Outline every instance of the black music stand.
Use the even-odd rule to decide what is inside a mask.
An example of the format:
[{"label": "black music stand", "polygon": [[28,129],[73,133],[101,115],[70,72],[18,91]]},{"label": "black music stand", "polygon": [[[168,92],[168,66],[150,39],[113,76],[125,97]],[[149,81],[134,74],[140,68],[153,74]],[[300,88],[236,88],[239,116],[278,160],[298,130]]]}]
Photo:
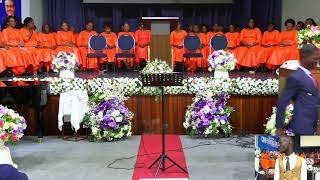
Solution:
[{"label": "black music stand", "polygon": [[[143,86],[154,87],[158,87],[161,89],[162,109],[162,126],[163,124],[162,133],[162,153],[159,158],[152,163],[149,167],[149,169],[153,167],[158,161],[159,163],[158,170],[159,168],[163,171],[164,171],[169,168],[173,166],[176,166],[184,172],[187,173],[187,171],[178,164],[176,162],[166,155],[165,146],[165,139],[166,129],[167,125],[165,120],[164,119],[164,101],[163,103],[164,97],[164,87],[171,86],[183,86],[182,79],[183,81],[183,73],[163,73],[145,74],[141,73],[140,75],[140,79],[142,82]],[[166,159],[173,163],[173,165],[168,167],[168,168],[165,167],[165,161]]]}]

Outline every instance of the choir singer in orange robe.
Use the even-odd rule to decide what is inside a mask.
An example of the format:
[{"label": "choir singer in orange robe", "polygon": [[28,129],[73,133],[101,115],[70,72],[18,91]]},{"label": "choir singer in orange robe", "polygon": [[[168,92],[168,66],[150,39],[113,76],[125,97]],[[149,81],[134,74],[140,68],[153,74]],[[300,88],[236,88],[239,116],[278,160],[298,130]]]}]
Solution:
[{"label": "choir singer in orange robe", "polygon": [[35,31],[35,27],[33,19],[31,17],[27,17],[24,21],[24,27],[20,29],[20,31],[22,38],[24,42],[24,48],[31,58],[33,67],[32,72],[36,72],[39,68],[42,61],[41,56],[41,52],[39,48],[40,43],[39,40],[37,32]]},{"label": "choir singer in orange robe", "polygon": [[112,33],[112,29],[111,25],[107,24],[106,24],[102,27],[104,28],[104,32],[101,33],[105,38],[107,42],[107,47],[104,52],[105,53],[107,54],[107,61],[109,65],[109,63],[113,63],[115,62],[116,48],[117,40],[117,36],[113,31]]},{"label": "choir singer in orange robe", "polygon": [[172,50],[172,64],[173,62],[175,66],[176,65],[180,64],[180,66],[183,66],[183,56],[184,52],[183,45],[184,40],[187,35],[187,32],[183,30],[180,23],[177,23],[175,30],[172,31],[170,35],[170,43]]},{"label": "choir singer in orange robe", "polygon": [[198,67],[205,68],[209,67],[208,66],[208,60],[210,49],[209,43],[207,39],[207,37],[208,29],[206,25],[202,25],[201,28],[201,33],[200,31],[199,35],[201,42],[201,52],[203,56],[203,61],[202,63],[198,61]]},{"label": "choir singer in orange robe", "polygon": [[277,67],[282,65],[285,61],[290,60],[299,60],[299,51],[297,47],[298,46],[297,37],[298,32],[295,29],[295,22],[293,19],[289,19],[285,21],[286,30],[281,32],[279,38],[279,46],[274,50],[266,64],[269,67]]},{"label": "choir singer in orange robe", "polygon": [[[134,33],[132,32],[130,32],[130,26],[126,21],[123,26],[123,31],[118,33],[118,38],[123,35],[128,35],[133,37],[134,39]],[[131,58],[127,59],[119,58],[117,59],[121,61],[122,60],[123,62],[128,64],[129,68],[132,68],[134,65],[134,59]],[[117,49],[118,53],[121,53],[122,52],[120,48]],[[130,53],[136,53],[132,50],[134,49],[130,50]],[[118,64],[118,67],[122,65]],[[120,61],[119,63],[121,63]]]},{"label": "choir singer in orange robe", "polygon": [[265,64],[266,67],[271,70],[274,70],[275,68],[274,66],[270,66],[270,64],[266,64],[266,62],[268,62],[270,57],[274,50],[279,44],[279,34],[280,34],[278,30],[275,30],[275,26],[273,23],[269,23],[267,29],[268,30],[264,32],[262,39],[261,45],[261,49],[259,53],[258,54],[258,59],[260,60],[261,64]]},{"label": "choir singer in orange robe", "polygon": [[2,32],[4,43],[6,47],[7,56],[6,61],[6,66],[11,69],[12,73],[16,75],[21,75],[25,73],[26,72],[26,68],[32,65],[32,59],[26,51],[22,49],[24,45],[22,37],[20,32],[19,29],[16,29],[16,21],[15,17],[11,16],[7,17],[6,22],[7,26]]},{"label": "choir singer in orange robe", "polygon": [[5,64],[7,56],[6,54],[8,53],[6,52],[3,38],[1,31],[0,32],[0,73],[4,72],[6,69],[6,64]]},{"label": "choir singer in orange robe", "polygon": [[87,59],[87,55],[89,50],[88,44],[89,40],[92,36],[97,34],[96,30],[95,32],[94,29],[94,25],[93,21],[87,21],[85,30],[84,30],[80,32],[77,40],[77,44],[81,57],[81,62],[80,62],[82,70],[83,69],[95,69],[96,71],[100,70],[98,68],[98,59],[96,58],[91,58]]},{"label": "choir singer in orange robe", "polygon": [[51,68],[51,64],[53,59],[54,53],[54,51],[56,47],[55,37],[54,33],[51,32],[51,28],[48,24],[44,24],[42,27],[42,32],[38,34],[40,43],[42,60],[43,61],[43,65],[46,69],[47,73]]},{"label": "choir singer in orange robe", "polygon": [[149,60],[149,49],[151,41],[151,31],[146,29],[145,24],[142,22],[141,21],[139,28],[135,33],[136,47],[136,63],[140,66],[141,64],[145,64],[145,62]]},{"label": "choir singer in orange robe", "polygon": [[61,30],[56,33],[56,45],[57,43],[56,53],[63,52],[74,53],[78,61],[78,63],[82,62],[81,57],[79,53],[79,51],[76,46],[76,40],[74,35],[72,31],[69,31],[69,26],[68,22],[64,21],[63,21],[61,25]]},{"label": "choir singer in orange robe", "polygon": [[240,44],[240,33],[236,32],[236,29],[234,25],[229,25],[229,33],[228,31],[225,35],[227,39],[228,43],[227,47],[227,51],[234,54],[234,55],[238,60],[238,48]]},{"label": "choir singer in orange robe", "polygon": [[253,19],[249,19],[248,23],[248,27],[243,29],[240,34],[240,46],[238,50],[238,64],[243,67],[250,68],[256,68],[260,66],[260,62],[257,58],[257,55],[260,49],[260,45],[262,36],[261,32],[258,27],[257,29],[255,26],[255,22]]},{"label": "choir singer in orange robe", "polygon": [[[204,59],[200,58],[196,58],[192,57],[194,58],[189,58],[186,60],[186,64],[188,68],[188,72],[195,72],[197,69],[197,67],[202,67],[203,62],[202,60]],[[191,33],[190,31],[188,34],[188,36],[196,36],[200,39],[200,43],[201,43],[200,32],[199,32],[200,30],[198,25],[193,25],[193,29]],[[196,50],[195,54],[196,53],[201,53],[201,46],[200,49]],[[186,48],[185,50],[187,50]]]}]

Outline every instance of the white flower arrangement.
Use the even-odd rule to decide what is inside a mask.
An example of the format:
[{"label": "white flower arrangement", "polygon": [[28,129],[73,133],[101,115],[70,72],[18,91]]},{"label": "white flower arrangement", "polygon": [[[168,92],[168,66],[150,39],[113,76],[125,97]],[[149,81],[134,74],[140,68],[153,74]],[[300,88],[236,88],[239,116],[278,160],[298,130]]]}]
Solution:
[{"label": "white flower arrangement", "polygon": [[54,72],[59,72],[63,70],[67,70],[74,71],[76,67],[78,61],[76,55],[74,53],[64,52],[61,51],[55,56],[52,62],[52,68]]},{"label": "white flower arrangement", "polygon": [[147,65],[146,66],[141,72],[146,74],[153,73],[172,73],[173,71],[170,67],[166,61],[163,61],[159,59],[156,59],[152,61],[148,61]]},{"label": "white flower arrangement", "polygon": [[237,60],[233,54],[224,50],[217,50],[219,51],[215,51],[208,57],[209,66],[208,70],[211,71],[215,70],[224,71],[229,71],[234,70]]},{"label": "white flower arrangement", "polygon": [[[225,92],[231,95],[256,95],[260,96],[277,95],[278,91],[278,79],[268,79],[264,80],[248,78],[234,78],[220,79],[208,77],[191,77],[183,80],[183,86],[173,87],[166,87],[164,93],[169,95],[186,94],[198,94],[208,89],[215,92]],[[37,79],[37,80],[49,82],[50,92],[51,95],[57,95],[68,90],[85,89],[91,94],[115,87],[118,90],[122,92],[127,96],[140,95],[158,96],[161,92],[159,88],[145,87],[142,86],[142,82],[137,78],[99,78],[86,80],[77,78],[73,79],[67,79],[55,78],[49,77],[51,78]],[[31,81],[36,79],[28,78],[14,78],[13,81]]]},{"label": "white flower arrangement", "polygon": [[[277,110],[276,107],[273,107],[273,111],[271,116],[268,118],[267,119],[267,124],[265,126],[265,132],[266,134],[275,135],[276,129],[276,114]],[[293,112],[294,107],[293,104],[289,104],[286,109],[285,114],[285,125],[288,125],[292,118]],[[294,135],[290,129],[288,129],[284,132],[288,135]]]}]

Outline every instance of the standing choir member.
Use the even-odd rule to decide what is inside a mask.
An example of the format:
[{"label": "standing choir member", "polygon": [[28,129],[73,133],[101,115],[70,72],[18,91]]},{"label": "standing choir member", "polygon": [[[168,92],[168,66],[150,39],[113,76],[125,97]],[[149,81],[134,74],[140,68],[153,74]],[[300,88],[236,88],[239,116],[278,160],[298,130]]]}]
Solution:
[{"label": "standing choir member", "polygon": [[301,21],[298,21],[295,27],[296,30],[299,31],[305,28],[305,24]]},{"label": "standing choir member", "polygon": [[6,20],[7,27],[2,31],[3,38],[5,46],[6,46],[7,52],[6,64],[7,68],[10,68],[14,75],[21,75],[26,72],[26,68],[30,65],[32,65],[32,61],[30,56],[26,53],[27,52],[20,47],[24,46],[23,40],[20,32],[16,27],[16,20],[13,16],[9,16]]},{"label": "standing choir member", "polygon": [[[93,69],[97,71],[99,66],[98,62],[99,63],[97,58],[91,58],[87,59],[88,50],[89,50],[88,44],[89,40],[92,36],[97,34],[96,30],[95,32],[94,29],[94,25],[93,21],[87,21],[86,24],[85,30],[84,30],[80,32],[77,40],[77,44],[81,57],[81,62],[80,60],[81,68],[82,69]],[[88,64],[87,62],[88,60]]]},{"label": "standing choir member", "polygon": [[283,64],[285,61],[290,60],[298,60],[299,58],[299,51],[297,47],[298,45],[297,38],[297,34],[298,32],[294,29],[295,25],[295,21],[293,19],[289,19],[285,21],[286,30],[281,32],[279,38],[279,46],[275,49],[274,50],[266,64],[268,65],[266,66],[273,66],[277,67]]},{"label": "standing choir member", "polygon": [[35,31],[35,27],[33,19],[30,17],[26,17],[23,24],[24,27],[20,29],[20,31],[24,44],[24,48],[31,58],[32,60],[32,72],[36,72],[39,69],[41,61],[42,61],[41,56],[41,52],[39,48],[40,43],[39,40],[37,32]]},{"label": "standing choir member", "polygon": [[257,60],[257,55],[260,49],[260,45],[262,36],[261,31],[257,28],[255,27],[255,23],[254,19],[249,19],[247,28],[245,28],[241,31],[240,36],[240,46],[238,50],[238,65],[248,68],[255,68],[259,67],[260,63],[258,59]]},{"label": "standing choir member", "polygon": [[317,23],[313,20],[315,19],[309,18],[308,17],[305,21],[305,25],[306,27],[311,26],[317,26]]},{"label": "standing choir member", "polygon": [[170,43],[172,50],[172,61],[175,65],[182,66],[183,66],[183,56],[184,52],[183,45],[184,39],[187,35],[187,32],[183,30],[180,23],[177,23],[175,30],[172,31],[170,35]]},{"label": "standing choir member", "polygon": [[273,23],[269,23],[267,29],[263,34],[261,45],[261,50],[258,54],[258,59],[260,60],[261,64],[265,64],[266,67],[271,70],[275,70],[276,67],[272,65],[266,63],[269,59],[274,50],[279,44],[279,34],[280,34],[278,30],[275,30],[275,26]]},{"label": "standing choir member", "polygon": [[[130,27],[129,23],[125,22],[123,25],[123,31],[118,33],[118,38],[123,35],[128,35],[133,37],[134,39],[134,33],[132,32],[130,32]],[[118,58],[118,60],[123,60],[123,62],[128,64],[128,67],[132,68],[134,65],[134,58],[125,59],[121,58]],[[132,50],[134,49],[130,50],[130,53],[134,53],[132,54],[136,53]],[[118,53],[121,53],[121,51],[118,47]],[[118,64],[118,68],[120,65],[121,64]],[[121,63],[120,61],[119,63]]]},{"label": "standing choir member", "polygon": [[112,29],[111,25],[107,24],[106,24],[102,27],[104,28],[104,32],[100,33],[106,38],[107,43],[107,47],[104,53],[108,54],[107,55],[107,62],[109,63],[113,63],[115,62],[116,48],[117,40],[117,36],[113,31],[112,33]]},{"label": "standing choir member", "polygon": [[143,22],[141,22],[139,28],[135,33],[136,47],[136,63],[139,64],[145,64],[145,62],[149,60],[149,49],[151,41],[151,31],[146,29],[146,28]]},{"label": "standing choir member", "polygon": [[208,32],[207,35],[207,42],[210,43],[211,43],[211,39],[216,35],[223,35],[223,32],[220,32],[219,29],[219,25],[218,24],[214,24],[212,27],[212,31]]},{"label": "standing choir member", "polygon": [[5,46],[3,37],[1,31],[0,32],[0,73],[4,72],[6,69],[6,63],[5,65],[6,61],[7,55],[6,56],[7,53],[5,49]]},{"label": "standing choir member", "polygon": [[72,31],[69,31],[69,26],[68,22],[64,21],[61,24],[61,29],[56,34],[56,45],[57,43],[56,53],[63,52],[74,53],[78,61],[78,63],[82,62],[81,57],[78,50],[76,46],[76,40],[74,35]]},{"label": "standing choir member", "polygon": [[56,44],[54,35],[51,31],[51,27],[47,24],[44,24],[42,27],[42,32],[38,34],[41,50],[41,57],[43,64],[43,65],[46,69],[47,73],[51,68],[51,64],[53,59],[54,53],[53,53],[56,47]]},{"label": "standing choir member", "polygon": [[201,28],[201,33],[200,31],[199,35],[201,42],[201,52],[203,56],[203,63],[201,66],[201,61],[199,65],[198,63],[198,67],[205,68],[209,67],[208,66],[208,59],[210,51],[210,46],[208,41],[207,38],[208,29],[206,25],[202,25]]},{"label": "standing choir member", "polygon": [[234,55],[237,59],[238,54],[237,52],[238,50],[238,48],[240,44],[240,34],[238,31],[237,33],[234,25],[229,25],[229,33],[228,31],[225,35],[227,39],[228,43],[227,47],[227,51],[234,54]]}]

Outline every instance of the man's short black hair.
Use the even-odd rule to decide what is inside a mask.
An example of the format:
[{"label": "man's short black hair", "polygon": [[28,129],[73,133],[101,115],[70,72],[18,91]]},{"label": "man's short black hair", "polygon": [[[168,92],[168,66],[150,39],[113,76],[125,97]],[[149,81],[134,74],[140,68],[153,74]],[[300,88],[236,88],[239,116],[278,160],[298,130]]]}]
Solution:
[{"label": "man's short black hair", "polygon": [[300,57],[302,58],[306,58],[312,55],[318,51],[318,49],[315,45],[310,43],[311,44],[304,44],[302,48],[300,50]]}]

